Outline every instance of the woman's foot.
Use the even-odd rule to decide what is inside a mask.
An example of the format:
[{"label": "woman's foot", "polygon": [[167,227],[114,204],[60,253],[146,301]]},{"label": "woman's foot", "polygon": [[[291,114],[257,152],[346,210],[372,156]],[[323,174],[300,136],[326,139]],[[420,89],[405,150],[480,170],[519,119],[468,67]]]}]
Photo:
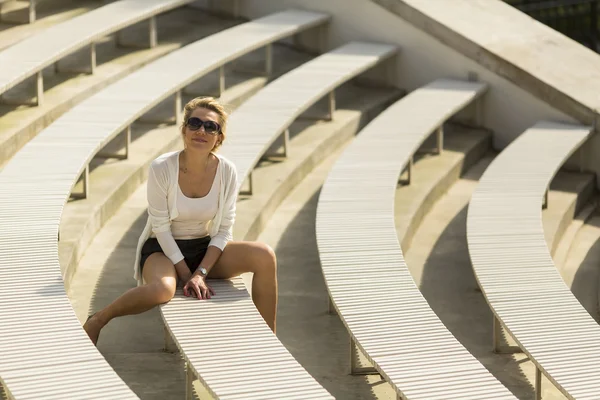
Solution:
[{"label": "woman's foot", "polygon": [[96,345],[99,338],[100,332],[104,325],[100,320],[96,313],[89,317],[83,326],[84,331],[85,330],[93,344]]}]

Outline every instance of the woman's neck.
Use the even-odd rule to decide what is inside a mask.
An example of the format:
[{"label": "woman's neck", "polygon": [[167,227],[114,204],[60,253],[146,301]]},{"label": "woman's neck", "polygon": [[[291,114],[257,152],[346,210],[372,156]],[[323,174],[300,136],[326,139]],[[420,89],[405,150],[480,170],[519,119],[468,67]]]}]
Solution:
[{"label": "woman's neck", "polygon": [[204,172],[207,166],[210,159],[210,153],[198,152],[191,151],[188,149],[182,150],[182,160],[181,167],[188,171],[185,172]]}]

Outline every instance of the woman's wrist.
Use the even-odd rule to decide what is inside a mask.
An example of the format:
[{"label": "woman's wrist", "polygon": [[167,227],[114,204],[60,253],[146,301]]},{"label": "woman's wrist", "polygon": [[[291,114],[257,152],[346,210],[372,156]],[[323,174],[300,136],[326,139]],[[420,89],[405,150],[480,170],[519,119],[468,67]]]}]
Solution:
[{"label": "woman's wrist", "polygon": [[201,265],[199,265],[197,269],[195,271],[192,276],[199,276],[204,279],[206,279],[208,272],[209,269]]},{"label": "woman's wrist", "polygon": [[174,265],[177,275],[182,281],[186,281],[190,278],[192,274],[188,267],[186,261],[185,263],[185,258]]}]

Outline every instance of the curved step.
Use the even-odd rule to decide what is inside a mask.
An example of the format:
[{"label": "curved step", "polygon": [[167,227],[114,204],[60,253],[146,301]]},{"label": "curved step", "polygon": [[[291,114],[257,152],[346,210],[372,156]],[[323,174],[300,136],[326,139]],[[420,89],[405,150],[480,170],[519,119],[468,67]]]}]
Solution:
[{"label": "curved step", "polygon": [[600,218],[596,203],[592,203],[580,214],[572,224],[575,231],[564,240],[567,240],[564,258],[561,262],[555,261],[556,266],[565,282],[575,296],[588,312],[596,321],[600,322],[599,296],[600,292],[599,288],[600,278],[598,269],[600,257],[599,245],[600,241]]},{"label": "curved step", "polygon": [[[400,397],[408,399],[515,399],[513,395],[488,372],[450,333],[431,309],[416,286],[405,264],[395,228],[393,201],[399,175],[406,164],[410,166],[413,155],[426,139],[451,116],[478,98],[486,89],[486,84],[445,80],[437,80],[415,91],[389,108],[366,127],[335,164],[322,188],[317,214],[317,239],[323,272],[332,301],[354,341],[381,375],[392,384]],[[438,130],[438,151],[442,151],[442,133]],[[368,297],[356,295],[360,292],[369,293]]]},{"label": "curved step", "polygon": [[[41,131],[74,106],[102,89],[155,60],[194,41],[210,35],[236,24],[232,21],[221,20],[197,10],[181,10],[177,9],[158,17],[158,30],[161,40],[154,48],[134,51],[117,46],[112,38],[106,38],[96,43],[97,58],[99,62],[94,74],[76,74],[68,72],[56,72],[46,69],[44,73],[46,81],[45,102],[41,107],[27,107],[4,104],[0,104],[0,166],[5,164],[14,154]],[[87,56],[78,53],[61,60],[62,64],[73,66],[85,66]],[[12,93],[20,101],[28,101],[28,90]],[[130,34],[135,35],[143,33],[143,27],[132,27]]]},{"label": "curved step", "polygon": [[[238,216],[234,228],[234,236],[239,240],[255,240],[270,216],[291,190],[324,158],[353,137],[364,123],[399,96],[400,91],[365,88],[346,85],[338,90],[338,106],[332,122],[316,122],[301,118],[291,126],[292,135],[289,146],[294,150],[283,163],[277,158],[268,158],[261,162],[254,171],[256,193],[251,197],[243,197],[238,203]],[[135,258],[134,249],[146,216],[145,185],[142,185],[100,232],[84,255],[71,284],[69,295],[76,311],[81,320],[133,285],[130,267]],[[163,380],[145,384],[149,372],[146,363],[164,360],[165,366],[152,367],[153,372],[158,368],[164,379],[173,380],[173,396],[184,396],[178,389],[181,380],[179,372],[172,372],[174,358],[159,350],[163,338],[159,314],[157,310],[134,317],[114,320],[103,332],[98,346],[117,371],[126,370],[125,381],[134,388],[142,388],[139,393],[165,390]],[[169,135],[174,138],[178,135],[174,127],[158,129],[153,136]],[[105,179],[109,183],[111,176],[118,175],[122,169],[111,169]],[[127,354],[133,351],[140,355],[134,361]],[[144,341],[139,340],[139,330],[144,330]],[[194,386],[199,392],[206,392],[197,385]],[[280,54],[290,59],[290,54]]]},{"label": "curved step", "polygon": [[600,373],[598,369],[600,353],[600,328],[580,304],[566,285],[555,267],[546,242],[541,216],[544,193],[560,166],[583,144],[590,134],[591,128],[545,121],[541,121],[526,131],[505,149],[486,170],[470,202],[467,220],[467,236],[470,256],[476,277],[490,307],[498,319],[537,367],[536,392],[541,396],[541,372],[568,398],[587,399],[595,398],[600,389]]},{"label": "curved step", "polygon": [[[229,300],[220,305],[220,313],[212,313],[208,308],[213,307],[210,301],[200,302],[184,297],[179,291],[171,302],[160,307],[166,325],[178,346],[186,356],[189,366],[217,398],[248,398],[247,387],[257,378],[253,374],[268,371],[282,362],[281,376],[264,385],[254,394],[259,398],[286,398],[293,393],[277,394],[278,389],[292,387],[288,374],[298,376],[299,382],[305,381],[308,397],[313,386],[319,386],[294,360],[284,346],[274,346],[279,343],[258,312],[248,313],[246,307],[253,307],[249,294],[243,290],[242,279],[236,278],[229,284],[220,286],[220,296]],[[303,112],[329,92],[393,55],[396,49],[392,46],[362,43],[350,43],[313,59],[272,82],[236,110],[228,122],[228,139],[222,150],[223,155],[233,161],[238,169],[239,185],[276,139]],[[200,353],[194,352],[194,333],[207,324],[230,334],[220,338],[219,343],[235,350],[230,354],[222,352],[219,346],[211,347]],[[265,361],[254,367],[254,371],[241,374],[236,365],[241,361],[236,356],[236,350],[249,356],[248,363],[254,357],[266,357]],[[177,317],[183,313],[205,315],[210,312],[210,319],[189,323]],[[229,385],[227,376],[237,375],[237,380]],[[328,399],[329,395],[322,387],[318,395]],[[215,373],[213,360],[219,360],[220,369]],[[249,337],[243,332],[249,328],[256,333]],[[245,301],[238,300],[245,293]],[[263,115],[261,119],[256,120],[256,115]],[[302,384],[295,389],[301,390]],[[286,141],[286,155],[288,150]]]},{"label": "curved step", "polygon": [[[312,27],[327,20],[326,15],[297,11],[289,11],[262,18],[215,35],[168,55],[106,89],[72,109],[26,145],[6,166],[0,175],[3,189],[0,193],[0,213],[4,216],[0,229],[5,245],[1,254],[2,278],[0,285],[1,316],[10,315],[11,321],[0,328],[0,376],[5,387],[16,399],[31,389],[29,383],[21,378],[23,374],[35,374],[38,384],[34,389],[47,395],[68,393],[72,399],[85,390],[84,382],[89,381],[90,388],[109,387],[131,394],[90,342],[74,315],[65,292],[58,261],[57,238],[62,209],[78,177],[87,167],[92,157],[120,131],[175,90],[179,89],[208,71],[263,45],[300,31],[305,26]],[[70,367],[74,361],[89,362],[89,368],[70,370],[70,377],[52,375],[50,367],[61,363],[61,357],[65,358]],[[19,290],[22,273],[32,273],[30,281],[44,289],[37,297]],[[30,174],[31,161],[44,159],[44,169],[34,174]],[[221,57],[206,58],[203,45],[211,51],[218,47],[222,52]],[[70,379],[73,385],[56,386],[58,380]],[[121,101],[127,106],[115,107],[115,101]],[[224,46],[222,40],[228,37],[230,46]],[[32,244],[36,249],[35,255],[30,252]],[[15,337],[24,338],[17,345]],[[172,73],[175,65],[180,73]],[[19,264],[19,271],[14,268],[15,262]],[[37,364],[38,369],[28,368]],[[17,303],[19,313],[14,312]],[[45,297],[50,295],[53,302]]]},{"label": "curved step", "polygon": [[[136,23],[154,17],[159,14],[192,2],[194,0],[120,0],[66,21],[45,30],[43,34],[32,36],[0,52],[0,95],[26,79],[37,74],[37,103],[42,105],[44,88],[43,77],[41,71],[66,56],[86,46],[92,45],[91,52],[91,69],[92,73],[95,66],[95,54],[94,43],[103,37],[111,34]],[[154,47],[155,31],[151,27],[150,40],[150,47]],[[156,22],[152,19],[151,26]]]},{"label": "curved step", "polygon": [[78,0],[75,5],[72,0],[65,1],[43,2],[36,10],[37,17],[35,23],[20,25],[15,25],[9,21],[12,20],[9,14],[14,14],[14,12],[9,11],[0,16],[0,51],[32,35],[37,34],[46,29],[101,6],[101,2],[97,0]]}]

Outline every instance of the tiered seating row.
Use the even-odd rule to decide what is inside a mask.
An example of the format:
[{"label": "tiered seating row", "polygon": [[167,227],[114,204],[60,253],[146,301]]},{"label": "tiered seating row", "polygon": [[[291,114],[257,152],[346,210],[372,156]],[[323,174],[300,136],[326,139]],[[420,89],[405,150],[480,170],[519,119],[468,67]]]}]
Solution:
[{"label": "tiered seating row", "polygon": [[[95,42],[101,38],[123,29],[138,22],[149,19],[149,37],[148,46],[153,48],[156,44],[156,15],[193,2],[193,0],[120,0],[81,15],[47,29],[42,34],[34,35],[0,52],[0,95],[32,76],[36,75],[36,104],[40,106],[43,102],[44,84],[42,70],[80,49],[90,45],[90,64],[88,72],[93,73],[96,65]],[[36,4],[34,0],[30,0],[32,5]]]},{"label": "tiered seating row", "polygon": [[[191,385],[192,375],[197,375],[215,397],[225,399],[247,399],[330,398],[329,394],[316,383],[293,358],[272,333],[254,307],[241,279],[237,278],[231,283],[217,282],[213,285],[218,295],[209,301],[198,302],[184,296],[179,292],[171,302],[160,307],[165,323],[188,362],[188,385]],[[270,144],[305,110],[339,86],[395,54],[396,50],[393,46],[370,43],[349,43],[314,59],[291,71],[271,83],[237,109],[232,115],[228,123],[228,138],[221,151],[223,155],[235,162],[241,183],[248,176],[258,160],[268,149]],[[199,349],[196,334],[202,330],[203,341],[209,341]],[[182,315],[203,315],[201,319],[191,321]],[[259,379],[269,375],[269,381]]]},{"label": "tiered seating row", "polygon": [[[446,120],[482,95],[486,89],[486,84],[439,79],[413,92],[397,102],[373,120],[344,152],[329,173],[320,195],[317,216],[317,239],[324,277],[334,306],[356,344],[375,367],[377,371],[389,381],[400,397],[407,399],[514,399],[513,395],[486,370],[451,334],[431,309],[414,282],[405,263],[395,229],[394,198],[399,177],[403,169],[411,164],[413,155],[432,133],[438,134],[438,151],[442,151],[441,128]],[[351,371],[355,372],[354,359],[351,359]]]},{"label": "tiered seating row", "polygon": [[493,162],[484,173],[470,203],[467,222],[467,234],[470,257],[477,280],[495,316],[495,332],[502,323],[537,367],[536,385],[536,398],[541,399],[541,376],[542,372],[569,399],[597,399],[600,392],[600,327],[579,302],[562,279],[554,264],[545,240],[542,219],[542,205],[548,186],[559,168],[589,137],[592,128],[582,126],[546,121],[541,121],[515,139]]},{"label": "tiered seating row", "polygon": [[[28,9],[28,23],[32,23],[36,21],[36,6],[38,2],[38,0],[29,0]],[[0,11],[2,10],[3,6],[7,4],[16,1],[14,0],[0,0]],[[1,14],[0,16],[0,21],[1,19]]]},{"label": "tiered seating row", "polygon": [[[56,121],[25,146],[5,167],[0,176],[3,189],[0,193],[0,236],[3,240],[0,250],[0,314],[2,318],[0,329],[0,375],[5,388],[14,399],[42,398],[135,398],[93,346],[76,318],[65,292],[59,265],[57,239],[62,208],[82,171],[86,174],[88,162],[107,143],[144,113],[172,94],[205,74],[242,55],[280,39],[324,23],[330,18],[326,15],[301,11],[286,11],[232,28],[179,50],[141,69],[78,105]],[[181,102],[176,102],[176,111],[180,113]],[[275,346],[282,346],[278,341],[270,341]],[[265,325],[262,319],[253,322]],[[31,286],[24,289],[23,282]]]}]

